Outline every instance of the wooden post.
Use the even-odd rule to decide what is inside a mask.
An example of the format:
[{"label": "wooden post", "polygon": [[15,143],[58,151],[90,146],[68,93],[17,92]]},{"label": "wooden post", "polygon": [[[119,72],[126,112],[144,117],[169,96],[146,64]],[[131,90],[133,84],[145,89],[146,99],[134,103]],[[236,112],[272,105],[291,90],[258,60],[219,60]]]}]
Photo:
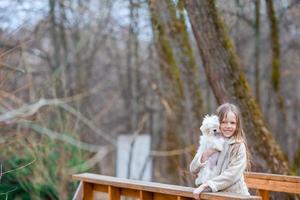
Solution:
[{"label": "wooden post", "polygon": [[91,183],[83,182],[83,199],[86,200],[93,200],[93,184]]},{"label": "wooden post", "polygon": [[120,200],[120,195],[121,197],[120,193],[120,189],[116,187],[112,186],[109,186],[108,189],[108,196],[109,198],[107,199],[112,200]]},{"label": "wooden post", "polygon": [[153,194],[151,192],[145,191],[140,190],[140,200],[152,200],[153,198]]},{"label": "wooden post", "polygon": [[262,198],[262,200],[269,200],[269,191],[265,190],[258,190],[259,194]]}]

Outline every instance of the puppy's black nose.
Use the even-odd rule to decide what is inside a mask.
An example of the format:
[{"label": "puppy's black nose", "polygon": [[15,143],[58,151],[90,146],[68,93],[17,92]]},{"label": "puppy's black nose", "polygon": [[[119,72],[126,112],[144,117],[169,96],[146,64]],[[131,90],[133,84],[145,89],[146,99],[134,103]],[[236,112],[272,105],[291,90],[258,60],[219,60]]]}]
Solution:
[{"label": "puppy's black nose", "polygon": [[216,132],[218,130],[215,129],[212,131]]}]

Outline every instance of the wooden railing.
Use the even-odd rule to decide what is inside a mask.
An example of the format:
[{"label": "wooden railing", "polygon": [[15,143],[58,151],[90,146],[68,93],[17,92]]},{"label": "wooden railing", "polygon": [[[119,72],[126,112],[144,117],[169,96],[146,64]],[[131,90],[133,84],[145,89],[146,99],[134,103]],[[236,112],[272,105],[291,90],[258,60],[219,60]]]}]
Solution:
[{"label": "wooden railing", "polygon": [[[98,175],[94,174],[85,173],[83,174],[73,175],[73,179],[81,181],[81,186],[79,186],[73,199],[74,200],[91,200],[95,199],[95,192],[100,192],[108,194],[105,199],[114,200],[119,200],[121,196],[131,197],[138,198],[141,200],[189,200],[193,199],[193,193],[192,195],[193,188],[174,185],[165,184],[124,179],[114,177]],[[255,196],[248,196],[229,193],[217,192],[219,193],[202,193],[200,197],[204,200],[213,200],[211,199],[220,200],[258,200],[262,198]]]},{"label": "wooden railing", "polygon": [[274,174],[260,173],[247,172],[246,174],[245,172],[245,180],[247,184],[248,187],[253,189],[257,189],[259,193],[263,200],[265,200],[269,199],[269,192],[280,192],[296,194],[300,195],[300,177],[294,176],[278,175]]}]

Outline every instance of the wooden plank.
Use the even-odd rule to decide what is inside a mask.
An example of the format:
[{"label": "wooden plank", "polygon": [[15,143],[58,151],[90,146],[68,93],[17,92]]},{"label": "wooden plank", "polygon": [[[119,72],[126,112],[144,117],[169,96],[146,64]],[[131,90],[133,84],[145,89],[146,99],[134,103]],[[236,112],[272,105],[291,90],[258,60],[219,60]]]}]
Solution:
[{"label": "wooden plank", "polygon": [[296,194],[300,194],[300,179],[299,177],[295,177],[279,175],[272,175],[268,176],[267,174],[251,173],[245,173],[245,180],[248,187],[250,188],[262,190],[291,193]]},{"label": "wooden plank", "polygon": [[93,200],[93,185],[92,183],[84,182],[83,183],[83,199],[86,200]]},{"label": "wooden plank", "polygon": [[[125,179],[107,176],[93,174],[85,173],[83,174],[73,175],[73,179],[103,185],[108,185],[119,188],[124,188],[138,190],[175,196],[175,200],[179,196],[193,198],[193,193],[194,188],[174,185],[150,182]],[[217,193],[203,193],[201,196],[202,199],[208,199],[208,200],[217,198],[219,199],[230,199],[234,200],[247,199],[262,199],[257,196],[251,196],[226,193]],[[226,197],[222,198],[222,195]]]},{"label": "wooden plank", "polygon": [[263,190],[258,190],[259,194],[262,198],[262,200],[269,200],[269,191]]},{"label": "wooden plank", "polygon": [[140,194],[140,198],[139,196],[140,200],[153,200],[153,193],[145,191],[142,191],[141,189]]},{"label": "wooden plank", "polygon": [[108,199],[111,200],[120,200],[120,195],[121,197],[120,190],[120,189],[116,187],[112,186],[109,186],[108,189]]},{"label": "wooden plank", "polygon": [[280,174],[261,173],[253,172],[246,172],[244,173],[245,177],[249,177],[258,179],[269,180],[285,182],[298,183],[300,183],[300,177],[298,176],[278,175]]}]

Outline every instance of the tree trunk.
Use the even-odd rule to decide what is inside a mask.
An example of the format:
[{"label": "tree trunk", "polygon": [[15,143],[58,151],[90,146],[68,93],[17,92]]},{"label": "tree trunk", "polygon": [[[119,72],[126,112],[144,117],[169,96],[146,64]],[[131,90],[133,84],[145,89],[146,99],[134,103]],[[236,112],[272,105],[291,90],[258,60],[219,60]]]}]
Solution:
[{"label": "tree trunk", "polygon": [[171,5],[173,1],[167,1],[169,4],[169,9],[168,9],[171,14],[171,19],[173,22],[173,26],[170,25],[171,29],[173,27],[174,32],[170,33],[170,39],[172,44],[176,45],[175,52],[178,64],[182,72],[183,77],[184,81],[187,86],[187,90],[189,94],[185,95],[190,99],[192,105],[191,110],[193,113],[195,118],[191,128],[198,130],[196,131],[199,132],[199,122],[202,118],[205,112],[204,109],[202,94],[200,87],[199,78],[198,76],[199,72],[190,42],[188,33],[185,22],[186,21],[183,10],[184,10],[184,1],[180,0],[178,4],[177,12],[179,12],[179,17],[177,17],[176,12],[176,7]]},{"label": "tree trunk", "polygon": [[[150,0],[149,5],[156,49],[159,57],[161,73],[164,78],[164,88],[162,88],[163,96],[166,103],[165,105],[166,117],[166,129],[161,142],[161,150],[173,150],[183,148],[186,144],[186,139],[191,137],[186,137],[186,134],[184,130],[185,110],[184,104],[186,99],[185,96],[186,95],[183,78],[180,68],[186,69],[186,74],[192,73],[193,69],[196,66],[190,64],[194,62],[190,47],[188,41],[183,38],[187,37],[184,23],[176,19],[176,8],[172,1],[160,1]],[[174,184],[178,184],[184,182],[182,178],[186,175],[180,172],[186,169],[186,164],[185,155],[177,155],[175,156],[169,156],[164,159],[160,159],[157,163],[162,166],[159,167],[161,178],[157,177],[155,178],[162,182],[168,182]],[[201,96],[200,94],[200,100],[197,104],[202,103]],[[190,66],[190,68],[185,68],[186,66]],[[199,110],[203,109],[200,106]],[[190,86],[195,87],[195,85]]]},{"label": "tree trunk", "polygon": [[207,76],[219,104],[226,102],[233,102],[239,106],[241,110],[244,122],[244,128],[249,142],[249,146],[255,162],[254,169],[261,171],[284,174],[289,174],[287,162],[280,148],[272,136],[271,132],[266,127],[261,112],[254,99],[250,91],[249,85],[241,68],[239,61],[232,43],[226,31],[224,24],[219,16],[213,0],[205,0],[199,1],[185,0],[185,6],[189,16],[198,47],[200,51]]},{"label": "tree trunk", "polygon": [[54,48],[54,50],[51,65],[51,69],[54,75],[52,75],[53,79],[54,89],[53,87],[54,98],[59,97],[61,98],[65,96],[65,91],[63,91],[62,85],[62,81],[60,75],[57,74],[62,62],[60,53],[61,51],[59,37],[60,39],[59,34],[57,28],[57,20],[55,12],[56,12],[57,2],[56,0],[49,0],[49,12],[51,27],[51,38]]},{"label": "tree trunk", "polygon": [[255,97],[258,105],[260,106],[261,101],[260,100],[260,70],[259,66],[260,62],[260,0],[255,0],[255,64],[254,69],[255,73],[254,78],[255,76]]},{"label": "tree trunk", "polygon": [[271,83],[272,91],[275,96],[275,100],[277,107],[278,111],[277,118],[277,126],[275,131],[277,140],[280,144],[284,151],[288,152],[286,138],[289,131],[287,125],[287,114],[283,96],[281,93],[281,74],[280,70],[281,66],[280,45],[278,24],[276,14],[272,0],[266,0],[266,5],[268,16],[270,28],[270,42],[272,50],[272,58]]},{"label": "tree trunk", "polygon": [[[163,97],[167,103],[166,110],[166,129],[162,136],[161,135],[162,139],[160,141],[160,150],[171,150],[176,149],[181,146],[179,143],[179,135],[182,129],[181,125],[182,119],[183,109],[182,102],[184,97],[183,90],[183,85],[179,69],[176,63],[172,50],[172,48],[167,38],[167,33],[166,35],[164,24],[161,23],[160,18],[161,20],[160,14],[157,9],[157,1],[149,1],[149,9],[150,7],[152,25],[154,30],[155,44],[160,60],[160,67],[162,74],[165,78],[165,87],[168,88],[169,87],[173,89],[168,91],[163,89]],[[155,178],[162,182],[172,182],[177,185],[179,182],[178,166],[179,158],[178,156],[169,156],[156,161],[154,165],[158,165],[159,175],[160,176]]]}]

